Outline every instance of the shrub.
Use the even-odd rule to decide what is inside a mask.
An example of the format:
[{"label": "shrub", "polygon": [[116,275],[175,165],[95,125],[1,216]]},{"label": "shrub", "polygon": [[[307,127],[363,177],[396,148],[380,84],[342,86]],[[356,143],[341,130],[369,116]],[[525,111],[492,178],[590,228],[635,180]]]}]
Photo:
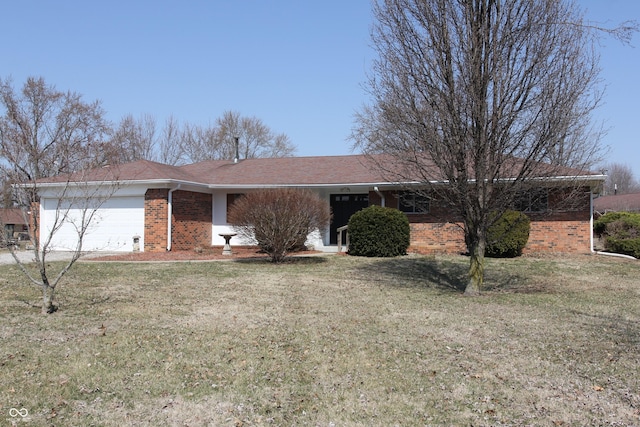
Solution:
[{"label": "shrub", "polygon": [[605,250],[611,252],[624,254],[633,256],[640,259],[640,214],[627,212],[612,212],[604,215],[594,222],[594,232],[598,235],[605,238]]},{"label": "shrub", "polygon": [[594,222],[594,232],[601,236],[616,236],[619,238],[626,238],[620,235],[627,233],[628,238],[640,237],[640,214],[628,212],[610,212],[602,216]]},{"label": "shrub", "polygon": [[511,210],[507,210],[491,225],[487,231],[487,244],[485,252],[485,256],[496,257],[513,257],[520,256],[528,241],[530,229],[530,219],[522,212]]},{"label": "shrub", "polygon": [[636,258],[640,259],[640,238],[624,239],[617,239],[613,237],[607,237],[605,240],[605,249],[610,252],[628,255],[632,256]]},{"label": "shrub", "polygon": [[377,206],[370,206],[352,215],[348,223],[349,245],[348,253],[352,255],[374,257],[391,257],[405,254],[410,242],[410,229],[408,220],[405,214],[396,209]]},{"label": "shrub", "polygon": [[290,189],[267,189],[249,193],[235,200],[228,213],[228,221],[236,232],[245,238],[254,239],[262,250],[269,254],[273,262],[282,262],[287,254],[303,246],[309,233],[317,229],[323,232],[328,225],[331,217],[329,205],[316,194],[308,190]]}]

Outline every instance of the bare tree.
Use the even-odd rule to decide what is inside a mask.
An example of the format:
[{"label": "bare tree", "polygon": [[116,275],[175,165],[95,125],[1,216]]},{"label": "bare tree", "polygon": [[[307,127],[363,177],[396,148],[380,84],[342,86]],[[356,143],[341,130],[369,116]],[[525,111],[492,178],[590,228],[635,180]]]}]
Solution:
[{"label": "bare tree", "polygon": [[166,119],[157,146],[156,158],[159,162],[172,165],[180,165],[185,163],[186,155],[184,147],[181,139],[183,134],[179,123],[175,117],[171,116]]},{"label": "bare tree", "polygon": [[[105,148],[110,146],[104,142],[109,130],[99,102],[85,103],[78,94],[70,92],[59,92],[52,86],[46,85],[43,79],[28,78],[20,94],[15,92],[9,80],[0,83],[0,105],[3,110],[0,119],[0,166],[5,182],[12,184],[10,195],[12,206],[20,207],[29,232],[34,262],[26,262],[16,251],[15,246],[9,245],[12,255],[23,273],[42,290],[42,309],[45,314],[55,312],[54,295],[56,286],[82,253],[82,242],[101,204],[113,194],[114,185],[88,184],[79,171],[103,164]],[[54,246],[56,234],[64,227],[71,227],[77,234],[77,242],[69,251],[69,260],[58,270],[47,261],[47,256]],[[43,226],[40,207],[43,188],[45,179],[51,179],[59,182],[55,197],[46,200],[60,200],[58,205],[48,211],[52,213]],[[62,176],[67,178],[49,178]]]},{"label": "bare tree", "polygon": [[633,171],[628,165],[620,163],[610,163],[601,168],[607,176],[605,183],[604,194],[606,195],[623,194],[635,193],[640,191],[640,184],[634,175]]},{"label": "bare tree", "polygon": [[114,163],[124,163],[144,159],[150,160],[154,158],[157,143],[156,138],[156,121],[154,117],[148,114],[145,114],[136,119],[131,115],[124,116],[118,126],[114,131],[111,141],[112,146],[117,148],[119,155]]},{"label": "bare tree", "polygon": [[252,117],[242,117],[238,112],[226,111],[221,117],[217,119],[215,127],[186,126],[183,139],[190,162],[214,159],[234,159],[236,151],[235,142],[237,137],[239,142],[239,158],[280,157],[292,156],[295,152],[295,148],[289,139],[285,134],[276,134],[258,118]]},{"label": "bare tree", "polygon": [[[90,232],[96,221],[103,204],[112,197],[119,187],[114,168],[105,168],[108,177],[103,177],[98,181],[88,179],[82,172],[68,175],[52,180],[59,185],[47,187],[47,179],[34,181],[14,186],[14,196],[28,226],[28,231],[33,258],[24,258],[17,247],[13,245],[7,245],[17,265],[31,283],[40,288],[42,295],[42,314],[51,314],[58,310],[54,300],[57,286],[65,275],[83,254],[83,243],[86,236]],[[54,251],[63,251],[66,255],[64,262],[52,264],[47,257]],[[63,233],[68,236],[72,233],[75,237],[71,247],[61,246],[59,236]],[[47,209],[41,209],[42,200],[47,200]]]},{"label": "bare tree", "polygon": [[[600,101],[598,56],[595,50],[596,33],[572,3],[555,0],[379,0],[372,6],[376,21],[371,38],[379,56],[367,86],[374,102],[358,114],[353,137],[365,153],[388,153],[392,160],[378,165],[394,180],[420,182],[429,196],[436,195],[459,215],[470,257],[470,265],[465,295],[479,294],[483,284],[486,235],[493,218],[497,217],[528,189],[534,177],[537,181],[556,175],[579,174],[599,160],[598,127],[591,126],[590,114]],[[629,36],[638,26],[633,24],[610,31],[622,38]]]},{"label": "bare tree", "polygon": [[3,161],[0,164],[6,178],[11,177],[17,180],[13,182],[23,182],[97,166],[103,164],[106,143],[105,138],[109,131],[109,126],[104,117],[104,112],[99,102],[85,103],[79,94],[71,92],[62,92],[46,84],[43,78],[29,77],[19,93],[15,91],[10,80],[0,80],[0,157]]},{"label": "bare tree", "polygon": [[211,160],[220,158],[220,152],[219,141],[216,136],[216,129],[210,126],[206,127],[189,124],[185,124],[182,131],[181,139],[185,155],[189,162],[197,162],[205,160]]},{"label": "bare tree", "polygon": [[175,165],[214,159],[233,159],[236,151],[235,140],[239,140],[239,154],[241,158],[270,157],[281,157],[290,156],[296,151],[286,134],[275,134],[260,119],[243,117],[234,112],[225,112],[222,117],[216,120],[216,124],[204,126],[187,123],[182,125],[172,116],[166,120],[162,129],[158,132],[155,119],[149,115],[143,115],[138,118],[128,115],[124,117],[113,132],[108,144],[103,146],[104,156],[112,164],[124,163],[144,159]]}]

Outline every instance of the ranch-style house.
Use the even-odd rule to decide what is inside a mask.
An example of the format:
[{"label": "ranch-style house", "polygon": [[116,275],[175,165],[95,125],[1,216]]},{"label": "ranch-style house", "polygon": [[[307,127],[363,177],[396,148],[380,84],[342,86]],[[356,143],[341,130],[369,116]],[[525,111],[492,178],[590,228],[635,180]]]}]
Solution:
[{"label": "ranch-style house", "polygon": [[[115,192],[99,209],[84,239],[83,249],[87,251],[147,251],[192,250],[197,247],[222,246],[225,242],[221,234],[233,232],[227,221],[227,209],[238,196],[257,189],[281,187],[310,189],[327,201],[333,211],[333,219],[324,234],[314,233],[308,237],[307,245],[319,251],[337,251],[338,228],[346,225],[350,216],[358,210],[374,204],[397,208],[405,212],[411,225],[410,251],[425,253],[442,252],[453,253],[465,251],[463,234],[456,217],[435,199],[417,200],[406,184],[386,181],[368,156],[362,155],[246,159],[233,161],[213,160],[178,167],[144,160],[96,169],[83,176],[85,183],[103,185],[111,179],[116,186]],[[594,196],[602,186],[604,175],[584,173],[578,176],[583,197],[570,209],[555,209],[557,202],[562,196],[562,184],[567,177],[545,180],[543,197],[538,197],[535,202],[518,207],[531,217],[531,233],[525,252],[554,252],[589,253],[593,246],[592,225]],[[40,229],[45,231],[54,218],[61,187],[68,186],[68,177],[55,177],[38,182],[40,200],[39,211]],[[73,225],[64,225],[55,236],[51,249],[68,250],[75,247],[77,235]],[[235,237],[230,240],[232,245],[252,244]]]}]

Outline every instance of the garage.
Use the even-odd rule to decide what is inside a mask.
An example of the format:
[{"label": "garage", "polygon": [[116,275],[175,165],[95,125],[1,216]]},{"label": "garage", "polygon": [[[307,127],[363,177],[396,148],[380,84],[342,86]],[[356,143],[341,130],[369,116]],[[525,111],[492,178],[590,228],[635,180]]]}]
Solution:
[{"label": "garage", "polygon": [[60,228],[54,232],[48,249],[58,251],[76,251],[79,239],[79,232],[83,229],[82,224],[87,223],[88,215],[93,215],[85,232],[83,240],[82,251],[97,251],[130,252],[134,250],[134,237],[138,237],[140,251],[144,246],[144,196],[122,196],[109,198],[100,207],[90,206],[86,208],[78,201],[63,201],[62,206],[58,205],[58,199],[50,198],[42,198],[40,202],[40,231],[41,245],[50,236],[55,226],[61,224]]}]

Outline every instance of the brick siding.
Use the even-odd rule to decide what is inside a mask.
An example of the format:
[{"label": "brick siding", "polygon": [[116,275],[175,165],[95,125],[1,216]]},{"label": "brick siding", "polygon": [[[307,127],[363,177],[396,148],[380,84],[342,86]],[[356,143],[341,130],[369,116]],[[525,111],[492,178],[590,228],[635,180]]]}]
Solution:
[{"label": "brick siding", "polygon": [[169,189],[148,189],[145,194],[145,198],[144,207],[145,211],[144,226],[144,251],[153,252],[167,251],[168,198]]},{"label": "brick siding", "polygon": [[529,240],[523,252],[525,253],[544,252],[585,253],[589,253],[591,249],[591,230],[590,215],[588,211],[586,212],[565,212],[555,213],[547,216],[541,215],[536,216],[532,214]]},{"label": "brick siding", "polygon": [[198,193],[178,190],[172,193],[173,214],[172,223],[172,249],[177,250],[192,250],[197,247],[210,247],[212,243],[212,194]]},{"label": "brick siding", "polygon": [[[591,246],[590,199],[587,192],[583,197],[579,198],[577,204],[568,209],[553,211],[559,207],[560,201],[551,195],[549,199],[551,213],[535,214],[530,214],[531,223],[529,239],[523,253],[548,252],[579,253],[590,253]],[[429,213],[419,214],[407,214],[410,223],[411,239],[409,251],[421,253],[465,253],[466,249],[463,232],[459,218],[452,217],[451,210],[436,201],[431,201]],[[384,194],[386,207],[398,207],[398,198],[390,192]],[[374,192],[370,192],[369,196],[370,204],[380,204],[381,198]]]}]

